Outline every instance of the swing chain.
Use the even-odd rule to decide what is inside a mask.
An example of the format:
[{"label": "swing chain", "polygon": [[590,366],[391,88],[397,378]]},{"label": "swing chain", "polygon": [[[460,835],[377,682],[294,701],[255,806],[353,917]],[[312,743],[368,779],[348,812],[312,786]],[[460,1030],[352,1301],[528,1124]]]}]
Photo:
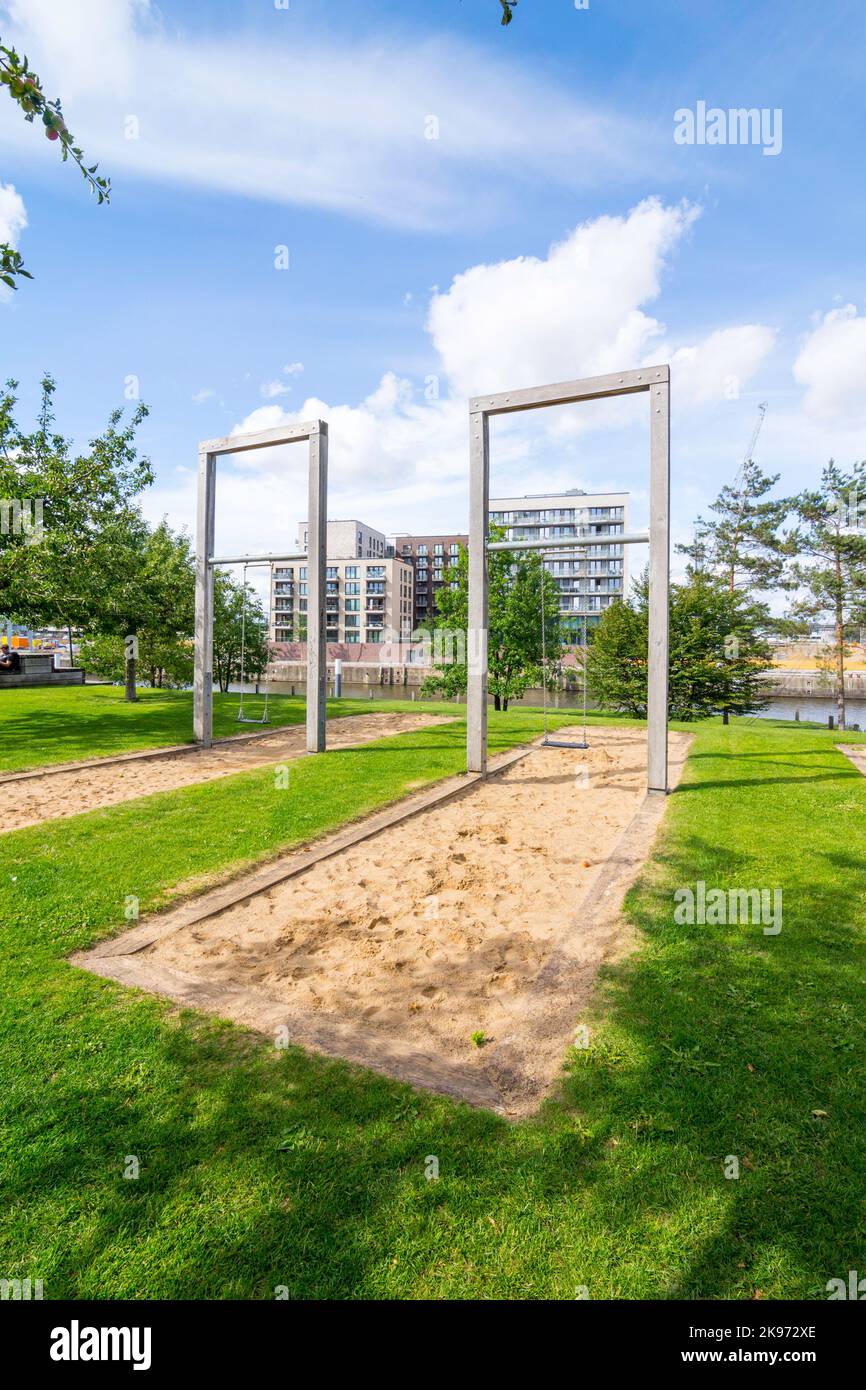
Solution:
[{"label": "swing chain", "polygon": [[242,599],[241,650],[240,665],[240,699],[236,722],[264,724],[269,722],[269,681],[266,674],[264,703],[262,716],[259,718],[244,716],[245,650],[245,634],[247,603],[247,573],[248,565],[244,563],[243,572]]}]

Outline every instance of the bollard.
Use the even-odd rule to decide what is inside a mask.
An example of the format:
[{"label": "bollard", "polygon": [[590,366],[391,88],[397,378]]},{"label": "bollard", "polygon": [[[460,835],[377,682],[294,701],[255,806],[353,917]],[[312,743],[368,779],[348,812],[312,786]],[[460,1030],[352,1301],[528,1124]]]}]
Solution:
[{"label": "bollard", "polygon": [[335,659],[334,664],[334,697],[339,699],[342,695],[342,663],[341,659]]}]

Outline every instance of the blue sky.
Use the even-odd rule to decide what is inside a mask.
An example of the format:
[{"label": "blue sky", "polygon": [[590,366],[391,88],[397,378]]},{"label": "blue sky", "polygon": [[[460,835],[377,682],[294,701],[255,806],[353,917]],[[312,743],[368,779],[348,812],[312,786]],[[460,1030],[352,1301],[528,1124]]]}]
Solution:
[{"label": "blue sky", "polygon": [[[6,100],[0,108],[0,220],[36,278],[0,304],[0,369],[21,381],[22,414],[31,414],[44,368],[58,377],[59,425],[81,441],[97,430],[135,378],[152,414],[141,436],[158,473],[145,510],[191,525],[197,441],[239,428],[323,414],[332,425],[331,515],[358,515],[384,529],[463,528],[466,518],[466,395],[664,360],[672,361],[674,520],[678,538],[738,467],[761,400],[769,403],[757,459],[791,491],[808,483],[832,453],[843,464],[866,455],[866,285],[862,156],[865,7],[860,3],[639,3],[635,0],[519,0],[511,26],[500,27],[497,0],[380,3],[250,0],[203,4],[118,0],[0,0],[0,34],[20,40],[49,89],[62,95],[69,125],[114,184],[110,207],[96,208],[77,174]],[[631,488],[640,525],[646,481],[646,422],[632,401],[511,421],[494,436],[494,490],[537,493],[546,487]],[[303,509],[303,459],[292,451],[222,471],[219,544],[264,550],[292,538]],[[677,145],[674,112],[697,104],[781,110],[782,149],[772,156],[756,145]],[[289,269],[275,269],[277,246],[288,248]]]}]

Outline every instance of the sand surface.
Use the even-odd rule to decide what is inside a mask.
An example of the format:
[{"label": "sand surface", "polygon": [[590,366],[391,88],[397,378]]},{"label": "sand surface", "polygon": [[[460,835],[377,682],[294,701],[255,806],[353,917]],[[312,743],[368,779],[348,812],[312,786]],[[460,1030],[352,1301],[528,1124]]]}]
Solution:
[{"label": "sand surface", "polygon": [[[522,1031],[531,1007],[533,982],[555,954],[559,971],[567,938],[568,971],[587,995],[599,963],[616,948],[621,927],[580,918],[579,907],[645,799],[646,737],[644,729],[591,728],[591,750],[535,749],[506,772],[480,784],[461,798],[424,812],[223,913],[167,935],[134,958],[144,968],[163,967],[217,987],[213,1007],[221,1013],[217,988],[252,990],[284,1004],[289,1036],[305,1039],[310,1021],[332,1021],[463,1067],[488,1069],[500,1042]],[[672,780],[678,779],[689,738],[671,734]],[[659,807],[638,857],[646,855],[665,798],[649,798]],[[552,1055],[561,1059],[566,1042],[558,1027]],[[485,1034],[485,1046],[472,1044],[475,1031]],[[240,1017],[256,1025],[247,1003]],[[579,737],[575,729],[556,737]]]},{"label": "sand surface", "polygon": [[[0,796],[0,833],[48,820],[75,815],[82,812],[280,762],[303,754],[307,743],[304,724],[276,730],[272,736],[241,743],[226,743],[201,752],[193,749],[152,760],[143,759],[65,771],[56,769],[38,777],[6,783]],[[384,736],[413,731],[448,721],[434,715],[384,712],[335,718],[327,721],[328,748],[342,748],[368,742]]]}]

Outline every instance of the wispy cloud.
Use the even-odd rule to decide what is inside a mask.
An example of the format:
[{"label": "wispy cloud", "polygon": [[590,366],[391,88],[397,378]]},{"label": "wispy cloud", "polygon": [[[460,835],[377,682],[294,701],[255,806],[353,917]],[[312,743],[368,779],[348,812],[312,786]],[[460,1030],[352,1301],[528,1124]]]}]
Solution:
[{"label": "wispy cloud", "polygon": [[[227,32],[218,36],[176,31],[145,0],[5,0],[13,39],[38,57],[42,77],[65,96],[71,124],[87,149],[116,171],[285,203],[329,208],[352,216],[412,228],[435,228],[487,217],[527,187],[586,188],[635,174],[652,151],[656,178],[671,152],[645,129],[617,112],[592,106],[532,74],[517,58],[503,61],[450,38],[409,41],[395,36],[337,47],[294,10],[268,10],[269,33]],[[34,158],[44,154],[32,136],[4,112],[5,135]]]}]

